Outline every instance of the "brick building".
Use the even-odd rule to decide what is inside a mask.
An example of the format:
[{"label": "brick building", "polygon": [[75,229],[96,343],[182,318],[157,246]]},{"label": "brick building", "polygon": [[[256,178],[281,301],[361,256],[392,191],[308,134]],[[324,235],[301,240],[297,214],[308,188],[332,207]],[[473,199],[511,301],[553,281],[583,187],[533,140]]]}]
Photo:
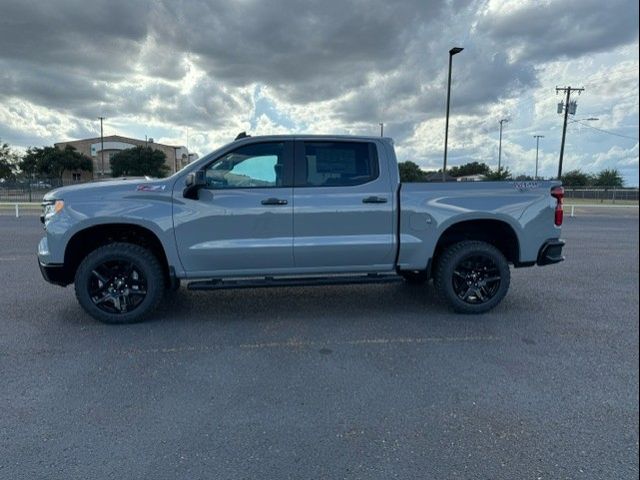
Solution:
[{"label": "brick building", "polygon": [[[164,152],[166,157],[166,164],[172,174],[194,160],[198,158],[197,154],[189,153],[185,146],[174,146],[156,143],[151,138],[147,140],[141,140],[115,135],[103,136],[102,143],[100,137],[73,141],[55,143],[55,148],[64,149],[68,144],[80,152],[93,160],[93,173],[81,171],[71,172],[64,172],[63,183],[83,182],[111,176],[110,158],[122,150],[133,148],[137,146],[146,146]],[[103,158],[104,160],[104,173],[103,170]],[[101,149],[104,144],[104,150]]]}]

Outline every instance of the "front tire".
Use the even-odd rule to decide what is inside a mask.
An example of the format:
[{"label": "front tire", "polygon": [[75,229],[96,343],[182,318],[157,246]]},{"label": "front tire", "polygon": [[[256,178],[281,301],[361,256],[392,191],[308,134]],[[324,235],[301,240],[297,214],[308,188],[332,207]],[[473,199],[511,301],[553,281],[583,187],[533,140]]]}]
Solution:
[{"label": "front tire", "polygon": [[75,276],[75,290],[77,299],[85,311],[94,318],[104,323],[115,324],[135,323],[144,319],[156,308],[162,297],[165,287],[165,281],[161,265],[153,253],[139,245],[117,242],[96,249],[86,256],[79,266]]},{"label": "front tire", "polygon": [[456,312],[468,314],[477,314],[487,312],[499,304],[505,296],[509,288],[510,280],[510,272],[508,263],[502,252],[492,245],[481,241],[462,241],[447,248],[442,254],[438,262],[435,283],[436,287],[439,292]]}]

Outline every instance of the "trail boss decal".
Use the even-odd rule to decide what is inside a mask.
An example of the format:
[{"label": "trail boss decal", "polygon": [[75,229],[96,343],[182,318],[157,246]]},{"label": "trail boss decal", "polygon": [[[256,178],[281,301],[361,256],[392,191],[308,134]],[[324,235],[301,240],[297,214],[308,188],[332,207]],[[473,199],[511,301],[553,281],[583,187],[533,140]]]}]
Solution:
[{"label": "trail boss decal", "polygon": [[523,191],[530,190],[538,188],[538,182],[536,181],[524,181],[522,182],[514,182],[514,188],[520,191]]}]

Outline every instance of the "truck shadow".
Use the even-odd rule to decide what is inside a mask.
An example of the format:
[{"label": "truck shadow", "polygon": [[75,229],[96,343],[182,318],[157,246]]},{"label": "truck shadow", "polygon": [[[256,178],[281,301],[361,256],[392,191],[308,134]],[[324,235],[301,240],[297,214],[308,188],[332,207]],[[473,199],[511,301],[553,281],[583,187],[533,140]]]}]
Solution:
[{"label": "truck shadow", "polygon": [[470,319],[470,316],[459,316],[453,313],[439,297],[432,285],[414,285],[399,283],[390,285],[361,285],[306,287],[283,287],[209,291],[211,292],[189,291],[184,288],[167,296],[154,316],[157,321],[204,322],[238,322],[261,323],[273,321],[302,321],[337,320],[346,321],[363,319],[373,323],[377,321],[386,322],[393,318],[404,317],[426,319],[446,316],[450,320],[457,317]]},{"label": "truck shadow", "polygon": [[[455,314],[441,298],[432,283],[421,285],[413,285],[401,282],[392,284],[297,287],[281,287],[203,291],[190,291],[183,286],[178,292],[168,292],[156,311],[147,319],[140,323],[114,327],[122,331],[143,333],[149,326],[158,327],[168,325],[170,329],[197,324],[221,333],[228,328],[239,332],[235,327],[248,327],[247,331],[280,329],[287,326],[293,331],[312,327],[371,327],[382,329],[421,326],[447,330],[451,328],[457,329],[466,325],[475,330],[481,325],[483,330],[505,321],[513,312],[513,305],[509,298],[489,313],[478,315]],[[89,327],[102,325],[83,311],[74,298],[61,304],[56,316],[66,323]]]}]

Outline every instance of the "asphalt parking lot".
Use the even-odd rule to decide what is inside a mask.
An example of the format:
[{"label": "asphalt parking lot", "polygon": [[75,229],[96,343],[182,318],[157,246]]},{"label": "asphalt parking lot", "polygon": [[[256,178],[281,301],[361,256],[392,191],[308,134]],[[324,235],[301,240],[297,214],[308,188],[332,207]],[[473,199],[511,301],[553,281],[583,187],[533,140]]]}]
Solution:
[{"label": "asphalt parking lot", "polygon": [[198,292],[182,291],[162,305],[155,321],[129,326],[107,326],[96,322],[81,311],[72,291],[46,284],[39,275],[34,252],[42,230],[36,216],[0,217],[0,478],[108,478],[335,479],[348,478],[617,479],[638,478],[638,210],[582,212],[564,225],[567,261],[557,266],[514,270],[510,293],[499,307],[485,316],[455,316],[435,296],[432,288],[392,285]]}]

